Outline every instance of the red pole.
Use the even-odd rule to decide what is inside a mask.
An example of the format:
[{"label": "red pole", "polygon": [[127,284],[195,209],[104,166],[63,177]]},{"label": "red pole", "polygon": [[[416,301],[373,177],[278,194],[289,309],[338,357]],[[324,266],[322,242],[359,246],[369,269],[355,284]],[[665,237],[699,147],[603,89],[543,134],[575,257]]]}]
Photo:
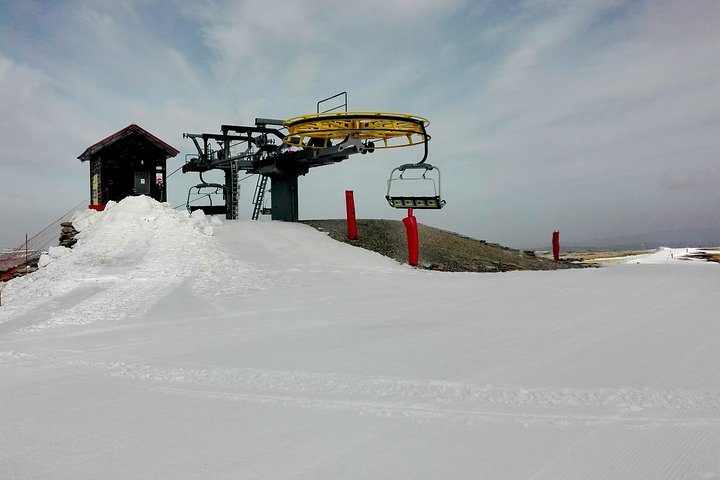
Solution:
[{"label": "red pole", "polygon": [[357,224],[355,210],[354,198],[352,190],[345,190],[346,201],[347,223],[347,235],[348,239],[353,240],[357,240],[358,238]]},{"label": "red pole", "polygon": [[27,266],[28,258],[28,235],[26,232],[25,241],[25,263]]},{"label": "red pole", "polygon": [[413,216],[413,209],[408,209],[408,216],[401,221],[405,224],[408,243],[408,264],[415,267],[418,263],[419,251],[419,243],[417,223],[416,217]]},{"label": "red pole", "polygon": [[553,256],[554,261],[559,261],[560,250],[559,235],[559,231],[554,231],[553,234],[552,238]]}]

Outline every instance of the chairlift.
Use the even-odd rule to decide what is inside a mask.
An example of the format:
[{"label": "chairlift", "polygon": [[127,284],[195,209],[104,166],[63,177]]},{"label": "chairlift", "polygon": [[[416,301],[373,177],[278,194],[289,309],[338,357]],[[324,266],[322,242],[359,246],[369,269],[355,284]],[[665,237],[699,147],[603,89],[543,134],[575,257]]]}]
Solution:
[{"label": "chairlift", "polygon": [[268,189],[265,196],[264,197],[263,201],[263,205],[260,211],[261,215],[271,215],[272,213],[271,202],[271,197],[267,195],[267,193],[271,193],[271,189]]},{"label": "chairlift", "polygon": [[[438,167],[425,163],[428,156],[428,142],[430,138],[425,129],[425,121],[418,122],[423,140],[424,152],[423,158],[419,162],[404,164],[393,169],[387,182],[387,188],[386,199],[391,207],[403,209],[440,209],[447,203],[441,198],[440,183],[440,171]],[[399,184],[406,185],[413,182],[432,186],[432,195],[417,195],[397,194],[392,191],[398,189]],[[407,171],[422,172],[419,176],[410,175],[406,177]],[[423,188],[422,193],[430,192],[428,188]],[[419,193],[417,187],[414,192]]]},{"label": "chairlift", "polygon": [[[188,211],[192,213],[197,210],[201,210],[207,215],[224,215],[227,213],[226,198],[226,187],[218,183],[206,183],[200,174],[201,183],[194,186],[189,189],[187,198],[186,207]],[[206,199],[207,204],[195,204],[195,203]],[[218,201],[221,194],[221,203]],[[194,199],[190,199],[194,194]]]},{"label": "chairlift", "polygon": [[[439,168],[423,162],[414,164],[404,164],[392,170],[387,183],[387,190],[386,199],[391,207],[403,209],[411,208],[418,209],[440,209],[445,205],[446,201],[441,198],[440,183],[440,172]],[[416,184],[428,185],[432,187],[432,195],[419,195],[416,193],[429,193],[429,189],[426,187],[420,192],[416,186],[413,190],[416,194],[406,194],[402,192],[397,192],[399,185],[405,186],[416,181]],[[408,172],[418,173],[423,172],[418,176]]]}]

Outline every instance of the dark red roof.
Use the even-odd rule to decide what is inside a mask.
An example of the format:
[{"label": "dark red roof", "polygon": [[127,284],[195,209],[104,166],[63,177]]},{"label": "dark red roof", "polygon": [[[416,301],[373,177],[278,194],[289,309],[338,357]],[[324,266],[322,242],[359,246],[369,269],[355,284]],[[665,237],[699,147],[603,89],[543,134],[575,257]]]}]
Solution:
[{"label": "dark red roof", "polygon": [[136,133],[143,136],[152,143],[166,152],[168,159],[175,156],[180,152],[178,150],[158,138],[136,124],[132,124],[111,135],[89,147],[77,158],[83,161],[89,160],[92,155],[98,151],[112,144],[121,139]]}]

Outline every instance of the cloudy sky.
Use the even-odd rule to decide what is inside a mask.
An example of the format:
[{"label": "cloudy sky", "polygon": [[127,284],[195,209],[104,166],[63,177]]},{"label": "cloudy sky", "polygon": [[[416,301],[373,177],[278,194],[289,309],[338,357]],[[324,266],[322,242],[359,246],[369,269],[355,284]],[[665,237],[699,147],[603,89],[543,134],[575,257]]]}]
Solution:
[{"label": "cloudy sky", "polygon": [[[275,1],[125,1],[0,1],[0,245],[14,245],[89,196],[88,165],[75,158],[88,146],[133,122],[140,125],[182,151],[167,167],[173,171],[194,148],[181,133],[217,132],[221,124],[252,124],[255,117],[286,118],[315,111],[315,101],[340,91],[349,91],[349,109],[403,112],[426,116],[431,122],[430,162],[442,168],[446,209],[418,214],[420,222],[515,246],[544,244],[556,228],[567,239],[587,239],[689,227],[720,226],[720,1],[465,1],[461,0]],[[421,158],[421,149],[406,148],[353,157],[339,165],[315,169],[300,181],[301,218],[339,218],[344,214],[343,190],[354,188],[359,216],[369,218],[401,218],[404,214],[388,207],[384,200],[386,178],[395,165]],[[169,181],[170,202],[180,205],[197,176],[176,174]],[[249,204],[254,184],[243,182],[241,202]]]}]

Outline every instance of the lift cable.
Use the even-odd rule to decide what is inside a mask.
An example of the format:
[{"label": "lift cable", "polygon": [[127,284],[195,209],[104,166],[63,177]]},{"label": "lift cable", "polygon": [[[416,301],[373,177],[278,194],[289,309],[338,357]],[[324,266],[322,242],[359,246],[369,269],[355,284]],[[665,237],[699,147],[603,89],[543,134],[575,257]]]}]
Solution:
[{"label": "lift cable", "polygon": [[173,174],[177,172],[181,169],[183,165],[182,165],[179,167],[171,173],[167,175],[166,174],[166,179],[173,175]]},{"label": "lift cable", "polygon": [[[24,258],[27,251],[39,252],[45,250],[54,243],[57,238],[53,233],[52,236],[39,238],[42,234],[47,232],[52,227],[57,226],[59,222],[66,220],[78,207],[89,202],[90,198],[84,198],[65,213],[35,234],[29,237],[21,244],[12,250],[0,256],[0,270],[4,270],[21,263]],[[30,242],[35,241],[30,249]]]}]

